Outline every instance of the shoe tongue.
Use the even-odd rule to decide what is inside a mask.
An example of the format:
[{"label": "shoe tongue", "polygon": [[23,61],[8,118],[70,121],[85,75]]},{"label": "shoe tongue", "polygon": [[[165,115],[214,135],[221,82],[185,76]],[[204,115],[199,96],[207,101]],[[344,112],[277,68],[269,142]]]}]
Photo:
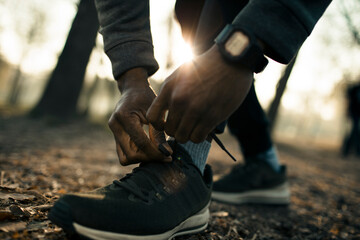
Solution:
[{"label": "shoe tongue", "polygon": [[[155,162],[151,163],[141,163],[138,168],[140,169],[135,169],[130,178],[139,188],[150,191],[154,189],[150,182],[151,180],[155,185],[162,184],[163,184],[157,175],[161,175],[164,171],[165,167],[160,165],[164,163],[158,163]],[[148,170],[142,170],[139,168],[145,168]]]},{"label": "shoe tongue", "polygon": [[[157,185],[159,184],[164,185],[163,181],[167,181],[167,179],[171,179],[174,173],[173,168],[174,170],[174,162],[151,162],[149,163],[141,163],[138,168],[145,168],[148,170],[143,170],[139,169],[135,170],[130,177],[131,180],[136,183],[136,185],[142,189],[149,190],[153,190],[153,187],[150,182],[151,181]],[[172,157],[174,161],[182,161],[189,164],[189,163],[193,164],[190,156],[183,147],[174,141],[168,141],[169,145],[172,147],[173,151]]]},{"label": "shoe tongue", "polygon": [[187,152],[180,144],[173,140],[169,140],[168,143],[171,147],[173,151],[173,152],[172,156],[173,160],[179,160],[183,161],[187,163],[192,163],[192,159],[190,155]]}]

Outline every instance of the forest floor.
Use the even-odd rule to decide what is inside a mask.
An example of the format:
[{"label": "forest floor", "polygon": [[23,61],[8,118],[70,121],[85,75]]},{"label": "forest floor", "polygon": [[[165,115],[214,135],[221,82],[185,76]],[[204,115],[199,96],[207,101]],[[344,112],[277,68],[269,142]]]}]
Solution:
[{"label": "forest floor", "polygon": [[[132,167],[121,167],[118,163],[112,135],[106,127],[78,120],[63,124],[11,116],[5,112],[0,113],[0,239],[67,239],[62,230],[47,219],[47,214],[53,203],[63,194],[71,192],[87,191],[106,185],[130,171]],[[235,206],[215,202],[211,202],[211,218],[207,230],[200,234],[175,238],[179,240],[192,239],[314,239],[360,239],[360,160],[355,158],[345,159],[340,158],[337,149],[321,148],[308,144],[298,144],[294,141],[286,142],[277,141],[281,162],[287,165],[290,185],[292,194],[290,206],[243,205]],[[209,161],[215,173],[215,179],[229,171],[235,163],[216,146],[212,146]],[[236,142],[228,136],[222,139],[231,152],[241,159]]]}]

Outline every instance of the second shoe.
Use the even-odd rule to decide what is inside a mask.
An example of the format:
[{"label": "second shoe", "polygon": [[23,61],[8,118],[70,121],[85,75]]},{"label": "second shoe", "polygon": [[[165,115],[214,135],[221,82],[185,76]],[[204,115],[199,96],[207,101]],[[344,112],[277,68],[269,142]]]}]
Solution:
[{"label": "second shoe", "polygon": [[279,172],[274,171],[270,165],[265,161],[257,159],[252,159],[247,161],[247,164],[235,166],[230,173],[214,183],[212,197],[213,201],[214,200],[231,204],[243,204],[247,203],[262,204],[290,204],[290,192],[286,177],[286,166],[281,166]]}]

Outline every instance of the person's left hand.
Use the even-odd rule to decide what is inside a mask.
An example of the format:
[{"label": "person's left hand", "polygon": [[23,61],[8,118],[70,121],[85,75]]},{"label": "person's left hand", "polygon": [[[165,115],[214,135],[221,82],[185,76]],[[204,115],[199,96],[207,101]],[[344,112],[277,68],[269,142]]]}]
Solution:
[{"label": "person's left hand", "polygon": [[[191,62],[182,65],[167,78],[164,83],[157,98],[153,102],[147,112],[147,119],[157,130],[161,131],[165,130],[167,134],[174,137],[178,142],[183,143],[190,140],[195,143],[203,142],[210,132],[219,124],[230,116],[240,105],[246,96],[252,83],[253,78],[253,74],[251,70],[244,67],[230,65],[224,61],[216,45],[203,54],[198,56]],[[165,114],[168,110],[168,115],[165,121]]]}]

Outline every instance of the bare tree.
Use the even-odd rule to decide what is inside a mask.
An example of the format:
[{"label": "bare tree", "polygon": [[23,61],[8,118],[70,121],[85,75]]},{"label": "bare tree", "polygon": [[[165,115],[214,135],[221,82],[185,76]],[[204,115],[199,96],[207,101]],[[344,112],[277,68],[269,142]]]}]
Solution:
[{"label": "bare tree", "polygon": [[351,1],[347,0],[343,0],[339,2],[340,8],[340,12],[344,18],[345,22],[354,42],[358,45],[360,45],[360,19],[358,16],[360,9],[360,0],[355,0]]},{"label": "bare tree", "polygon": [[282,97],[286,89],[286,86],[297,58],[297,53],[295,56],[285,68],[277,84],[276,91],[276,93],[273,100],[270,105],[269,109],[267,113],[270,123],[270,131],[272,132],[274,128],[277,118]]},{"label": "bare tree", "polygon": [[8,32],[15,33],[22,44],[17,49],[20,53],[19,60],[14,69],[15,70],[10,81],[10,90],[7,97],[10,104],[14,104],[17,102],[23,80],[21,68],[31,49],[34,45],[44,41],[44,27],[46,20],[46,9],[42,7],[38,1],[27,1],[25,2],[13,0],[11,1],[0,1],[0,14],[4,20],[0,24],[0,33]]},{"label": "bare tree", "polygon": [[[44,40],[44,28],[46,17],[45,9],[39,7],[39,5],[34,3],[22,6],[24,12],[22,16],[16,15],[12,20],[13,25],[17,35],[21,38],[22,42],[20,59],[18,63],[15,67],[15,70],[12,78],[10,82],[11,83],[10,90],[8,96],[8,102],[12,105],[16,104],[21,91],[23,82],[22,71],[22,66],[33,44],[38,44]],[[13,2],[11,7],[14,11],[20,6],[21,2]],[[25,20],[28,24],[23,24]]]},{"label": "bare tree", "polygon": [[57,64],[48,82],[43,95],[38,103],[29,115],[36,117],[47,116],[53,116],[59,118],[66,118],[76,115],[76,108],[77,102],[83,83],[86,69],[92,49],[94,48],[99,25],[94,0],[81,0],[78,6],[78,10],[73,22],[64,47]]}]

